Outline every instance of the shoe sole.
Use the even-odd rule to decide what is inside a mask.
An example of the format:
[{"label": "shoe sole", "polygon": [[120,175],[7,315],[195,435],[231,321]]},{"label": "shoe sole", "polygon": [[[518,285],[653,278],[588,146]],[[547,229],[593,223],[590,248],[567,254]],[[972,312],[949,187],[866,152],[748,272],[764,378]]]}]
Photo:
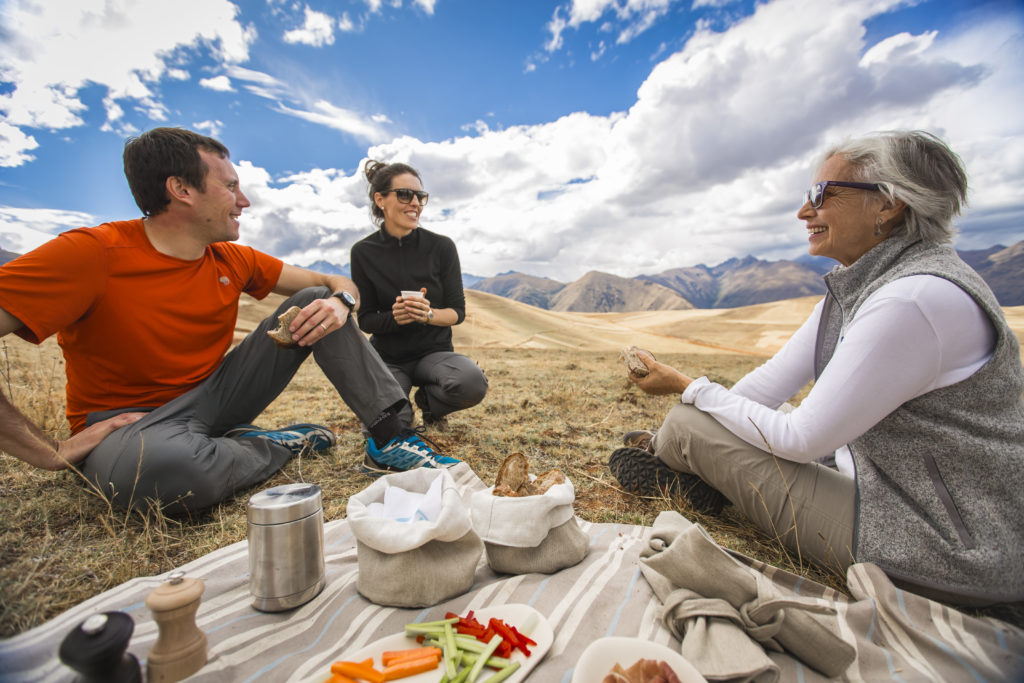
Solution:
[{"label": "shoe sole", "polygon": [[705,482],[696,475],[678,472],[673,470],[653,455],[642,449],[626,447],[615,450],[609,459],[608,467],[623,488],[635,494],[652,497],[662,495],[674,496],[684,498],[700,513],[718,515],[728,501],[725,496]]}]

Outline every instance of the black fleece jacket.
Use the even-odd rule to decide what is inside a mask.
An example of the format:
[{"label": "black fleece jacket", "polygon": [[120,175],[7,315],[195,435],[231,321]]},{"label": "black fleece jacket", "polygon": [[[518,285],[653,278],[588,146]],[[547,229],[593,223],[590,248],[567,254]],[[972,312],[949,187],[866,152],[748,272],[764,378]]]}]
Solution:
[{"label": "black fleece jacket", "polygon": [[465,297],[462,284],[460,262],[454,242],[449,238],[419,227],[400,240],[388,234],[383,227],[353,245],[350,256],[351,278],[360,292],[360,308],[356,316],[360,329],[372,335],[370,341],[385,362],[399,363],[414,360],[436,351],[453,351],[451,328],[414,323],[399,326],[394,320],[392,306],[402,290],[416,290],[427,287],[426,296],[433,309],[452,308],[457,312],[457,325],[465,319]]}]

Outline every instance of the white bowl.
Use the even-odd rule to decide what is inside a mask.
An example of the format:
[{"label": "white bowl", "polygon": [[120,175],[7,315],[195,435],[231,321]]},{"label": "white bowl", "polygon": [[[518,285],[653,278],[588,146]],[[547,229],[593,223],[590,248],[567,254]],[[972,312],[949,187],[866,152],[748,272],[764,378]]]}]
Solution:
[{"label": "white bowl", "polygon": [[583,652],[577,662],[573,672],[572,683],[593,683],[601,681],[609,674],[616,663],[620,664],[623,668],[628,668],[640,659],[650,659],[666,662],[674,671],[682,683],[707,683],[705,678],[679,653],[665,646],[644,639],[625,637],[606,637],[593,642]]}]

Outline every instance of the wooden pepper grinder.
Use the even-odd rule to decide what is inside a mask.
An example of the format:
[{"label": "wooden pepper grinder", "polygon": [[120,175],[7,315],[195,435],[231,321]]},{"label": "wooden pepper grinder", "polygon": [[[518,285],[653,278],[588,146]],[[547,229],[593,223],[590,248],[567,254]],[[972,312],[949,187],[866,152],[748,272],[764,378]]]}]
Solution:
[{"label": "wooden pepper grinder", "polygon": [[147,679],[149,683],[173,683],[187,677],[201,669],[207,661],[207,636],[196,624],[195,618],[204,588],[203,582],[198,579],[185,579],[183,570],[170,573],[169,580],[152,591],[146,600],[146,605],[152,612],[159,629],[158,637],[147,657]]}]

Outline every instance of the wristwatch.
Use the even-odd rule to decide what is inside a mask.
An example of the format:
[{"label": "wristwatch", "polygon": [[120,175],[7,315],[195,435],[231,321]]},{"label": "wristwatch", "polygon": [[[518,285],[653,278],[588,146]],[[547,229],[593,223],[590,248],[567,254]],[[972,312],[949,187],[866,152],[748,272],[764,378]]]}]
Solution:
[{"label": "wristwatch", "polygon": [[354,312],[356,305],[356,301],[353,295],[346,291],[343,290],[338,292],[333,293],[332,296],[339,299],[349,310],[350,312]]},{"label": "wristwatch", "polygon": [[427,316],[428,322],[433,320],[434,318],[434,313],[432,309],[428,309],[428,313]]}]

